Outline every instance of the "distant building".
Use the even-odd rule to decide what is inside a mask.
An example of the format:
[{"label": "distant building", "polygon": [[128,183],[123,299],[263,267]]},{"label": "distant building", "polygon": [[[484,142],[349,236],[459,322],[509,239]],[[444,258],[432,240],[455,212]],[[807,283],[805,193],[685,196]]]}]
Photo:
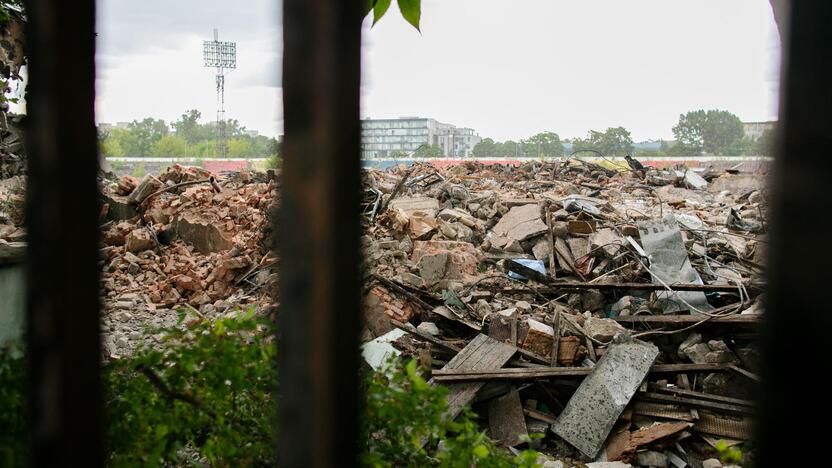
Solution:
[{"label": "distant building", "polygon": [[257,138],[255,137],[259,136],[259,131],[255,130],[246,130],[245,133],[248,136],[252,138]]},{"label": "distant building", "polygon": [[120,129],[127,129],[130,122],[118,122],[114,124],[103,122],[97,123],[97,128],[100,133],[107,133],[112,130],[117,128]]},{"label": "distant building", "polygon": [[755,140],[759,138],[763,135],[765,131],[769,130],[773,130],[777,123],[777,121],[763,121],[761,122],[743,122],[743,126],[744,136],[752,140]]},{"label": "distant building", "polygon": [[362,119],[361,142],[362,157],[368,159],[388,157],[403,154],[411,154],[423,145],[434,145],[439,147],[445,157],[466,157],[470,155],[473,148],[481,139],[473,129],[458,127],[428,118],[412,117],[403,117],[395,119]]}]

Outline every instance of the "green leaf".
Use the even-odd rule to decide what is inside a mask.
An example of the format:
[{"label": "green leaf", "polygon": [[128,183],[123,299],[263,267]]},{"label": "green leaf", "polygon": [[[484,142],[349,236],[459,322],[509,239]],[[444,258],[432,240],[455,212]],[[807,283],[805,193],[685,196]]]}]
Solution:
[{"label": "green leaf", "polygon": [[480,444],[480,445],[475,446],[472,452],[475,457],[479,459],[483,459],[489,456],[489,452],[488,448],[484,445]]},{"label": "green leaf", "polygon": [[362,0],[362,18],[367,15],[370,11],[372,11],[376,0]]},{"label": "green leaf", "polygon": [[373,25],[375,25],[384,15],[388,9],[390,5],[392,0],[375,0],[373,7]]},{"label": "green leaf", "polygon": [[421,0],[397,0],[399,8],[404,19],[420,31]]}]

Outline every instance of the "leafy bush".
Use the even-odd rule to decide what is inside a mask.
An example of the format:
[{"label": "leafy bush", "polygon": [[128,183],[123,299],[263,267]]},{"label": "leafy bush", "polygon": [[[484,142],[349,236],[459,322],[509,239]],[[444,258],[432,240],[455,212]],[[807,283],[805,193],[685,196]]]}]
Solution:
[{"label": "leafy bush", "polygon": [[[276,350],[271,322],[250,312],[214,321],[181,316],[180,328],[166,329],[161,349],[146,347],[131,357],[109,363],[103,368],[107,386],[105,405],[108,417],[109,464],[113,466],[150,466],[204,464],[212,466],[274,466],[274,450],[276,402],[272,397],[277,379],[275,364]],[[430,386],[418,372],[415,362],[392,361],[386,373],[366,373],[364,379],[366,402],[361,434],[366,442],[361,459],[366,466],[417,466],[426,464],[450,467],[489,467],[534,466],[537,456],[534,451],[527,451],[516,457],[499,448],[478,429],[473,413],[466,412],[454,420],[445,416],[448,407],[445,388]],[[24,376],[24,360],[0,351],[0,459],[0,466],[24,466],[24,426],[22,395]]]},{"label": "leafy bush", "polygon": [[249,311],[234,318],[221,319],[214,322],[202,319],[190,322],[184,330],[173,328],[166,330],[165,345],[162,350],[145,348],[132,358],[114,363],[107,371],[109,378],[109,391],[107,402],[111,463],[115,465],[157,465],[161,461],[182,461],[183,453],[194,452],[214,466],[235,465],[271,465],[274,430],[274,402],[271,395],[276,378],[274,345],[268,322]]},{"label": "leafy bush", "polygon": [[369,466],[422,466],[428,464],[450,467],[489,467],[534,466],[538,455],[533,451],[527,451],[516,457],[499,448],[478,429],[473,413],[467,411],[454,420],[446,416],[447,408],[447,388],[430,386],[418,373],[415,359],[406,364],[396,361],[390,363],[388,371],[384,373],[369,373],[365,379],[366,404],[363,425],[363,436],[367,443],[366,449],[362,456],[362,463]]}]

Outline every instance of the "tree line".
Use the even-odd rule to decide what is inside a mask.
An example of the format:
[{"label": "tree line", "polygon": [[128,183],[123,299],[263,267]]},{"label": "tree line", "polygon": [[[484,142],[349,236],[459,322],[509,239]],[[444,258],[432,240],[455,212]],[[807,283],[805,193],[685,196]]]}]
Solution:
[{"label": "tree line", "polygon": [[[200,123],[201,113],[197,110],[188,110],[177,120],[169,124],[160,119],[147,118],[130,122],[126,128],[113,128],[99,132],[99,143],[102,155],[110,157],[128,156],[159,157],[165,156],[210,158],[216,155],[216,122]],[[228,136],[228,157],[246,158],[251,157],[268,157],[278,154],[279,144],[275,138],[259,135],[250,135],[236,119],[229,119],[226,124],[226,132]]]},{"label": "tree line", "polygon": [[578,151],[596,152],[609,156],[639,155],[644,156],[690,156],[705,155],[728,156],[755,155],[769,155],[773,137],[773,130],[766,130],[760,138],[750,138],[745,136],[742,121],[735,115],[725,110],[698,110],[680,114],[678,123],[672,128],[675,141],[661,141],[656,149],[636,148],[629,131],[623,127],[610,127],[603,131],[590,130],[584,139],[579,137],[562,140],[558,134],[550,131],[540,133],[518,142],[513,141],[497,142],[490,138],[483,139],[471,150],[474,157],[557,157]]}]

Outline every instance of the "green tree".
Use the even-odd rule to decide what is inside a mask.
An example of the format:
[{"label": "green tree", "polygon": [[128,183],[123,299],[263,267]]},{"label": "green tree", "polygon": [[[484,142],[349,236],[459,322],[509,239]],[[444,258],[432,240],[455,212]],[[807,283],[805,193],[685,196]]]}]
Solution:
[{"label": "green tree", "polygon": [[521,147],[526,156],[535,157],[546,156],[544,157],[562,156],[564,152],[564,148],[559,135],[553,132],[543,132],[521,141]]},{"label": "green tree", "polygon": [[250,138],[233,138],[228,141],[228,153],[229,157],[239,157],[237,158],[251,157],[253,149],[251,143]]},{"label": "green tree", "polygon": [[573,151],[582,150],[592,150],[600,152],[602,154],[611,156],[614,155],[621,156],[632,153],[634,148],[632,138],[630,132],[623,127],[611,127],[602,132],[591,130],[589,131],[586,139],[576,138],[573,139]]},{"label": "green tree", "polygon": [[695,155],[702,154],[723,155],[734,152],[742,145],[741,141],[744,133],[742,123],[738,117],[730,112],[719,110],[698,110],[689,112],[680,116],[678,124],[673,127],[673,132],[678,142],[678,150],[688,152]]},{"label": "green tree", "polygon": [[444,156],[444,155],[440,147],[436,145],[421,145],[413,154],[413,158],[439,158]]},{"label": "green tree", "polygon": [[772,156],[774,151],[774,140],[775,134],[774,130],[769,129],[764,131],[762,135],[755,141],[755,151],[756,155]]},{"label": "green tree", "polygon": [[188,145],[184,138],[176,135],[166,135],[154,142],[151,148],[150,156],[161,157],[167,156],[176,157],[186,156],[190,153]]},{"label": "green tree", "polygon": [[191,145],[203,140],[211,138],[213,135],[209,133],[209,129],[204,125],[199,123],[202,114],[197,110],[193,109],[187,111],[181,115],[180,119],[172,123],[172,126],[176,135],[183,138],[189,145]]},{"label": "green tree", "polygon": [[525,153],[523,153],[520,145],[517,142],[510,140],[505,141],[505,142],[498,144],[497,151],[497,157],[523,157]]},{"label": "green tree", "polygon": [[135,139],[131,139],[131,146],[124,148],[127,155],[132,156],[146,156],[151,154],[153,144],[163,137],[169,134],[169,129],[164,120],[150,118],[146,118],[140,122],[135,120],[129,123],[127,129]]},{"label": "green tree", "polygon": [[494,157],[498,156],[497,149],[498,151],[498,143],[495,143],[493,139],[489,138],[485,138],[479,142],[473,147],[472,152],[473,157]]},{"label": "green tree", "polygon": [[118,128],[114,128],[103,135],[99,138],[100,153],[106,157],[119,157],[127,155],[126,149],[132,145],[133,136],[126,130]]}]

